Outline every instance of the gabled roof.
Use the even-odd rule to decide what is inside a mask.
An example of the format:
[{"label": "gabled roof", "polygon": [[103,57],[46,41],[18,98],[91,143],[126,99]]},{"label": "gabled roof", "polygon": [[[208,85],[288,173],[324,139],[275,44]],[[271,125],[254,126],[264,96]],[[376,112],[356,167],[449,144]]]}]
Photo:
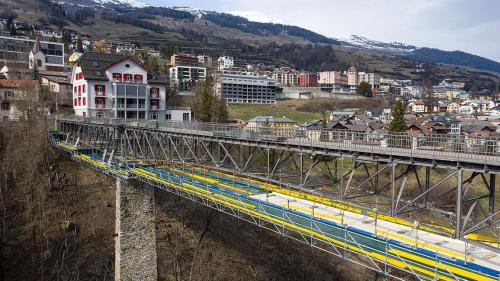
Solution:
[{"label": "gabled roof", "polygon": [[130,60],[136,64],[144,70],[149,73],[151,72],[146,66],[133,57],[128,56],[124,56],[124,57],[112,63],[105,68],[108,69],[114,66],[127,60]]},{"label": "gabled roof", "polygon": [[39,38],[37,35],[35,42],[33,46],[32,51],[33,54],[37,54],[38,52],[42,52],[40,43]]},{"label": "gabled roof", "polygon": [[0,88],[14,88],[12,89],[19,88],[34,88],[38,85],[38,81],[36,80],[17,80],[3,79],[1,80],[0,81]]},{"label": "gabled roof", "polygon": [[126,56],[120,55],[110,54],[104,53],[86,52],[75,62],[80,65],[80,66],[84,75],[85,79],[90,80],[108,80],[106,74],[106,70],[109,66],[117,61],[121,60]]},{"label": "gabled roof", "polygon": [[267,121],[273,123],[296,123],[296,121],[290,119],[285,117],[280,118],[276,118],[272,116],[263,116],[259,115],[248,121],[251,122],[265,122]]}]

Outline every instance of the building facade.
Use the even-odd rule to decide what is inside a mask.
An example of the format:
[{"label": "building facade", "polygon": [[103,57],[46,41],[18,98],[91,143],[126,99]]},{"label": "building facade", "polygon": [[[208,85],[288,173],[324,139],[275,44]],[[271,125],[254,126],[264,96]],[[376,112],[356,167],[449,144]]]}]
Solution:
[{"label": "building facade", "polygon": [[204,55],[201,55],[197,56],[197,57],[199,65],[204,66],[202,67],[212,68],[213,66],[213,59],[209,56]]},{"label": "building facade", "polygon": [[52,71],[63,71],[64,67],[64,44],[61,43],[49,42],[28,39],[0,36],[0,58],[6,63],[11,62],[25,65],[25,68],[28,68],[30,55],[31,51],[36,47],[44,56],[41,62],[46,69]]},{"label": "building facade", "polygon": [[318,83],[321,84],[342,85],[348,85],[348,76],[340,72],[336,71],[328,71],[326,72],[320,72],[319,75],[319,79]]},{"label": "building facade", "polygon": [[365,82],[369,83],[372,87],[372,91],[377,92],[379,92],[380,91],[381,79],[380,75],[376,73],[371,73],[359,72],[358,75],[358,84],[362,83],[360,82]]},{"label": "building facade", "polygon": [[285,69],[281,69],[276,71],[272,74],[272,77],[275,81],[284,86],[297,86],[298,84],[298,80],[299,74],[291,70]]},{"label": "building facade", "polygon": [[272,104],[276,103],[276,82],[266,76],[262,76],[256,73],[251,72],[229,71],[221,71],[217,76],[216,91],[217,95],[225,100],[229,103],[267,104]]},{"label": "building facade", "polygon": [[358,84],[358,76],[357,69],[353,66],[351,66],[348,71],[347,73],[348,81],[348,85],[351,86],[357,86]]},{"label": "building facade", "polygon": [[235,67],[234,57],[225,56],[221,56],[223,57],[219,57],[217,63],[218,61],[218,69],[221,70],[230,69],[234,67]]},{"label": "building facade", "polygon": [[318,78],[317,74],[309,73],[301,73],[298,78],[298,82],[299,86],[304,87],[317,87],[318,85]]},{"label": "building facade", "polygon": [[37,80],[16,80],[0,79],[0,122],[5,121],[14,121],[19,119],[22,113],[22,109],[18,107],[17,101],[23,98],[23,92],[29,93],[29,95],[34,94],[38,99],[39,89],[39,85]]},{"label": "building facade", "polygon": [[198,58],[191,55],[189,54],[179,53],[171,56],[171,64],[173,67],[180,66],[198,66],[199,64]]},{"label": "building facade", "polygon": [[100,118],[104,117],[128,120],[165,120],[166,114],[166,83],[159,80],[157,76],[136,60],[127,56],[88,52],[83,54],[73,67],[71,78],[73,89],[73,108],[77,116]]},{"label": "building facade", "polygon": [[169,71],[170,73],[170,82],[172,87],[175,87],[182,91],[189,90],[200,81],[205,80],[207,72],[206,68],[202,67],[182,66],[171,67]]}]

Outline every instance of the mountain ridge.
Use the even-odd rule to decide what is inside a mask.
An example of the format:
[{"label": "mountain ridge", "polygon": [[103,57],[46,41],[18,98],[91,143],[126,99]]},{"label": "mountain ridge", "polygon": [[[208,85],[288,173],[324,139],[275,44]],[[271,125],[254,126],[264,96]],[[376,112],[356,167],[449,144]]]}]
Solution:
[{"label": "mountain ridge", "polygon": [[493,60],[459,50],[447,51],[436,48],[426,47],[419,47],[412,45],[396,42],[387,43],[366,38],[366,37],[355,35],[351,35],[350,37],[342,39],[340,38],[336,38],[343,46],[368,49],[402,56],[427,63],[456,65],[458,66],[469,67],[481,70],[485,70],[500,73],[500,63]]},{"label": "mountain ridge", "polygon": [[272,22],[259,22],[250,20],[244,16],[223,12],[219,12],[193,8],[185,6],[159,7],[147,4],[138,0],[59,0],[59,4],[81,7],[86,6],[93,8],[98,7],[110,10],[112,13],[116,11],[135,14],[139,19],[129,18],[133,15],[120,16],[107,14],[116,21],[121,20],[135,25],[139,25],[156,32],[161,32],[162,28],[151,23],[152,17],[160,15],[172,16],[174,12],[182,13],[179,18],[190,20],[205,20],[225,28],[236,29],[246,33],[267,36],[290,36],[304,39],[314,44],[342,45],[348,48],[359,48],[402,57],[426,63],[451,65],[500,73],[500,63],[496,61],[462,51],[446,51],[430,47],[418,47],[411,45],[397,42],[387,43],[352,34],[349,38],[342,39],[325,36],[298,26]]}]

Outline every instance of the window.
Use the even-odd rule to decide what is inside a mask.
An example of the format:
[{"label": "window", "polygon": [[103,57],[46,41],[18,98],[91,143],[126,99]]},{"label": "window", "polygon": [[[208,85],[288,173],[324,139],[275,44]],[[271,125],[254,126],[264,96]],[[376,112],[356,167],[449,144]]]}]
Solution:
[{"label": "window", "polygon": [[187,113],[183,113],[183,121],[189,121],[189,117],[191,117],[189,115],[191,114]]},{"label": "window", "polygon": [[37,67],[42,67],[43,63],[42,64],[42,60],[38,59],[37,62]]},{"label": "window", "polygon": [[172,118],[171,114],[166,114],[166,120],[171,120]]},{"label": "window", "polygon": [[83,112],[83,117],[86,117],[87,116],[86,112]]},{"label": "window", "polygon": [[82,92],[85,93],[86,93],[86,85],[82,85]]},{"label": "window", "polygon": [[159,88],[152,88],[150,89],[151,97],[153,97],[159,98]]},{"label": "window", "polygon": [[132,82],[132,75],[130,74],[124,74],[124,78],[125,82]]},{"label": "window", "polygon": [[158,113],[154,112],[150,114],[150,119],[154,120],[158,120]]},{"label": "window", "polygon": [[4,91],[5,98],[6,97],[13,97],[13,91]]},{"label": "window", "polygon": [[158,101],[156,100],[152,100],[151,103],[151,109],[158,109]]},{"label": "window", "polygon": [[120,81],[121,83],[122,78],[122,74],[120,73],[113,73],[113,80],[118,81]]},{"label": "window", "polygon": [[84,96],[82,100],[82,105],[85,106],[86,104],[86,99]]},{"label": "window", "polygon": [[96,85],[94,86],[95,92],[102,94],[106,93],[105,92],[105,85]]},{"label": "window", "polygon": [[138,74],[134,75],[134,82],[138,83],[142,83],[143,81],[143,76],[141,75],[136,75]]},{"label": "window", "polygon": [[73,104],[75,106],[77,106],[77,98],[75,98]]},{"label": "window", "polygon": [[96,115],[97,118],[103,118],[104,117],[104,113],[102,112],[97,112]]},{"label": "window", "polygon": [[3,103],[0,105],[0,109],[3,110],[10,110],[10,103]]}]

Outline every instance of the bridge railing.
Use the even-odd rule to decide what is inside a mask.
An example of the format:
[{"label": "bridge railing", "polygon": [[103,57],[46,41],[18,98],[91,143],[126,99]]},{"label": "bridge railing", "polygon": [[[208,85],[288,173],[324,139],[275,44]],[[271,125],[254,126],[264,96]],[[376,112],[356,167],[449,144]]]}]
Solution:
[{"label": "bridge railing", "polygon": [[184,122],[168,121],[164,122],[139,120],[133,121],[125,121],[120,119],[87,118],[75,117],[60,119],[64,120],[109,125],[122,125],[130,127],[137,127],[171,131],[188,134],[195,134],[219,138],[278,143],[328,149],[343,149],[368,153],[378,153],[422,157],[432,159],[437,158],[455,161],[470,159],[487,162],[492,161],[500,161],[500,138],[483,136],[473,136],[462,134],[431,134],[370,132],[347,130],[308,129],[302,128],[280,127],[244,126],[237,124],[228,124],[197,122]]}]

